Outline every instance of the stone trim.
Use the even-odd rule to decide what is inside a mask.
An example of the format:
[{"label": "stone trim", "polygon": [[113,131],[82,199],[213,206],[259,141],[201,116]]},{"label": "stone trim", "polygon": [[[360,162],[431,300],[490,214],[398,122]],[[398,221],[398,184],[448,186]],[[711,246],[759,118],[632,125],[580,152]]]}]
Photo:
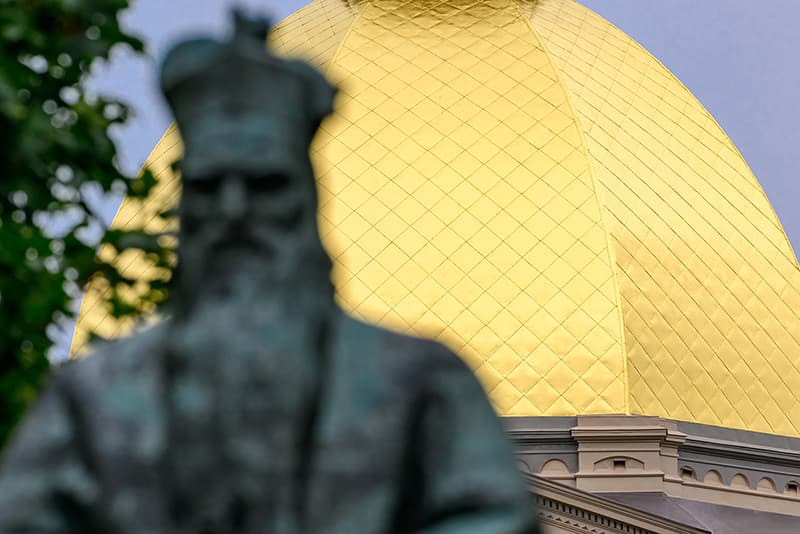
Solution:
[{"label": "stone trim", "polygon": [[750,462],[772,466],[778,466],[789,467],[800,471],[800,450],[796,451],[772,447],[747,444],[697,436],[689,436],[681,448],[681,452],[701,454],[705,456]]},{"label": "stone trim", "polygon": [[543,524],[557,527],[570,532],[600,534],[708,534],[708,531],[679,523],[644,512],[592,494],[563,485],[536,475],[529,475],[527,481],[536,498],[538,514]]},{"label": "stone trim", "polygon": [[574,447],[576,444],[569,429],[564,430],[545,429],[541,430],[508,430],[507,434],[518,447],[550,445],[566,445]]},{"label": "stone trim", "polygon": [[[504,421],[508,434],[517,447],[521,470],[580,490],[595,493],[634,492],[658,492],[674,497],[800,517],[800,451],[781,447],[795,443],[779,439],[769,441],[764,436],[742,431],[725,433],[726,429],[697,425],[685,426],[653,416],[592,415],[572,417],[540,417],[508,418]],[[753,437],[753,442],[729,441],[733,437],[747,439]],[[712,469],[718,476],[705,478]],[[689,435],[685,434],[686,429],[697,433]]]}]

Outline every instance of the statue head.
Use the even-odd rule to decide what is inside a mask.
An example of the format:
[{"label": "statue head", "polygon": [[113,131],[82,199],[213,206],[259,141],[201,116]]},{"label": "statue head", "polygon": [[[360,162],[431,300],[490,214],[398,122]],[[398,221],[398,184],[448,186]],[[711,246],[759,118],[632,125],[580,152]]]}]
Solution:
[{"label": "statue head", "polygon": [[192,301],[196,292],[226,292],[239,283],[271,288],[322,281],[328,285],[330,263],[321,246],[316,223],[317,197],[315,181],[309,158],[309,146],[322,120],[332,111],[335,89],[316,71],[305,63],[278,58],[266,51],[267,22],[235,14],[235,31],[226,43],[205,38],[181,43],[168,54],[162,66],[161,83],[184,143],[184,156],[180,164],[184,192],[179,207],[180,224],[179,263],[176,288],[180,302]]}]

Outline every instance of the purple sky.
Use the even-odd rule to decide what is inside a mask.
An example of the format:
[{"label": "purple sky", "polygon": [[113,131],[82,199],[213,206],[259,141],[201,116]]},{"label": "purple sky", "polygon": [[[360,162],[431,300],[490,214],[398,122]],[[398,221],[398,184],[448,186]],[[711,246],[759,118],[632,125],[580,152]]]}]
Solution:
[{"label": "purple sky", "polygon": [[[800,214],[794,206],[800,195],[800,185],[796,173],[800,159],[800,108],[795,97],[800,85],[800,32],[796,29],[800,14],[800,3],[796,0],[771,0],[767,3],[748,0],[580,0],[637,40],[666,65],[702,102],[731,137],[757,176],[774,206],[796,250],[800,250]],[[134,7],[124,19],[128,27],[145,38],[151,55],[159,59],[172,42],[187,35],[211,32],[220,34],[228,28],[227,10],[233,3],[270,14],[277,21],[309,2],[304,0],[134,0]],[[143,162],[171,120],[155,88],[155,61],[132,60],[129,54],[119,53],[110,67],[98,69],[96,86],[102,91],[120,95],[134,107],[138,116],[131,126],[116,134],[120,144],[123,167],[133,174]],[[113,215],[115,205],[108,205],[109,216]]]}]

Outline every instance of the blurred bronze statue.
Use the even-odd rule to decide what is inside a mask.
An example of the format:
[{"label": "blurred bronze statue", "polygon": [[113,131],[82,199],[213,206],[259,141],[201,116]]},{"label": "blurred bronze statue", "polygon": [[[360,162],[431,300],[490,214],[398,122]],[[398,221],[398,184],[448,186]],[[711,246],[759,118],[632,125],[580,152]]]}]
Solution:
[{"label": "blurred bronze statue", "polygon": [[178,45],[163,62],[162,86],[185,142],[178,264],[169,320],[130,338],[105,344],[91,356],[59,368],[6,451],[0,482],[0,533],[335,533],[521,534],[537,532],[532,505],[499,422],[476,379],[460,359],[439,344],[378,329],[349,318],[335,304],[329,274],[331,265],[318,236],[316,186],[307,150],[320,123],[332,110],[335,89],[311,67],[264,53],[267,22],[238,16],[231,41],[195,40]]}]

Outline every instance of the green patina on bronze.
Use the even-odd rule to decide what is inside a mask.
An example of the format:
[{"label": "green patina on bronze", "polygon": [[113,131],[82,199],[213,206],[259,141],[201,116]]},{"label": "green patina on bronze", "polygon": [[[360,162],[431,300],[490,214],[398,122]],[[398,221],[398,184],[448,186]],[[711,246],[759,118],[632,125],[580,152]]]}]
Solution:
[{"label": "green patina on bronze", "polygon": [[0,485],[0,532],[151,533],[509,533],[537,533],[532,506],[500,424],[476,379],[462,361],[441,345],[375,328],[348,317],[335,305],[329,277],[330,262],[321,245],[316,224],[316,189],[307,149],[321,121],[332,109],[334,90],[312,67],[263,53],[266,23],[237,16],[235,34],[229,42],[198,40],[178,45],[165,60],[161,81],[185,143],[179,261],[169,319],[148,330],[98,348],[92,356],[59,369],[6,451]]}]

